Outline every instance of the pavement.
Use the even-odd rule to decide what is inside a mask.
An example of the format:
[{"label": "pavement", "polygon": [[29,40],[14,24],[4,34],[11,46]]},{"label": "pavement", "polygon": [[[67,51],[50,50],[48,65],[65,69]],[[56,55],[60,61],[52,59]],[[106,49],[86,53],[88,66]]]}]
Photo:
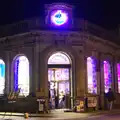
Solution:
[{"label": "pavement", "polygon": [[[73,119],[84,118],[88,118],[94,116],[105,115],[109,115],[109,114],[113,115],[114,114],[118,114],[120,113],[120,109],[115,109],[110,111],[106,111],[100,110],[102,111],[87,112],[83,113],[69,112],[65,112],[61,110],[62,111],[58,110],[60,111],[53,111],[49,113],[45,114],[47,113],[35,114],[29,114],[29,117],[33,118],[35,117],[39,118],[38,117],[49,119],[47,118],[51,119],[49,118],[54,119],[64,119],[62,118],[67,119],[71,120],[70,119],[72,120]],[[0,115],[1,117],[4,116],[2,117],[7,116],[11,116],[24,117],[24,114],[26,113],[17,113],[11,112],[13,113],[7,112],[0,112]]]}]

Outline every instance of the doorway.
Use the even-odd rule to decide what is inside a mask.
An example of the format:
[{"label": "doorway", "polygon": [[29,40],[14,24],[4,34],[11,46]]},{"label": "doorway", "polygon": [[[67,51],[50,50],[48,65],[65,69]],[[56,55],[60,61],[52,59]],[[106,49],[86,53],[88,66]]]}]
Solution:
[{"label": "doorway", "polygon": [[70,108],[71,106],[71,99],[70,99],[72,91],[71,93],[71,63],[70,59],[67,55],[62,52],[58,52],[56,53],[51,56],[50,57],[48,61],[48,81],[49,97],[49,107],[52,109],[59,109]]}]

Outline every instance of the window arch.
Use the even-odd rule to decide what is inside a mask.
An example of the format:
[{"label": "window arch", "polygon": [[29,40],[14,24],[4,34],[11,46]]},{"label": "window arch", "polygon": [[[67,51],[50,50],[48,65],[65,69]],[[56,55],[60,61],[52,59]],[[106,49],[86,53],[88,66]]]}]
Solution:
[{"label": "window arch", "polygon": [[110,87],[111,89],[112,86],[112,75],[111,66],[109,61],[105,61],[103,62],[104,66],[104,83],[105,93],[107,93]]},{"label": "window arch", "polygon": [[53,56],[52,54],[48,60],[48,64],[50,65],[51,64],[71,64],[71,60],[68,55],[63,52],[57,52],[53,54]]},{"label": "window arch", "polygon": [[5,64],[3,60],[1,58],[0,60],[0,95],[3,95],[4,94],[5,84]]},{"label": "window arch", "polygon": [[18,91],[19,88],[20,90],[20,95],[24,95],[25,96],[29,95],[29,62],[26,56],[19,56],[15,59],[14,64],[14,90],[17,91]]},{"label": "window arch", "polygon": [[92,57],[88,57],[87,60],[87,71],[88,85],[88,93],[98,94],[97,93],[97,79],[96,68],[97,66],[96,59]]},{"label": "window arch", "polygon": [[120,63],[117,63],[117,74],[118,86],[118,93],[120,93]]}]

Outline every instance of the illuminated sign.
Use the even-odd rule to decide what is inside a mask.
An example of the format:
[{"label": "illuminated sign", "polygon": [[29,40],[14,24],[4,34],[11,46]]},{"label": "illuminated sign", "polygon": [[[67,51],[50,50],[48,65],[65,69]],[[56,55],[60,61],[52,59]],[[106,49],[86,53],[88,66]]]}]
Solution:
[{"label": "illuminated sign", "polygon": [[54,11],[51,15],[51,22],[55,25],[59,26],[63,25],[68,22],[68,14],[62,10],[58,10]]}]

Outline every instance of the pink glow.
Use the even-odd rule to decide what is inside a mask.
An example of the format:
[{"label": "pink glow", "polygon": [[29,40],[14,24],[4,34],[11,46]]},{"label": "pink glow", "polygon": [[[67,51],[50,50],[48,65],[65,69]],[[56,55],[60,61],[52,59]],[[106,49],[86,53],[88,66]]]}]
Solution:
[{"label": "pink glow", "polygon": [[118,63],[117,66],[117,70],[118,82],[118,93],[120,93],[120,63]]},{"label": "pink glow", "polygon": [[111,88],[112,83],[111,76],[112,78],[111,74],[111,70],[110,63],[108,61],[104,61],[104,79],[105,93],[109,92],[108,91],[110,87]]}]

